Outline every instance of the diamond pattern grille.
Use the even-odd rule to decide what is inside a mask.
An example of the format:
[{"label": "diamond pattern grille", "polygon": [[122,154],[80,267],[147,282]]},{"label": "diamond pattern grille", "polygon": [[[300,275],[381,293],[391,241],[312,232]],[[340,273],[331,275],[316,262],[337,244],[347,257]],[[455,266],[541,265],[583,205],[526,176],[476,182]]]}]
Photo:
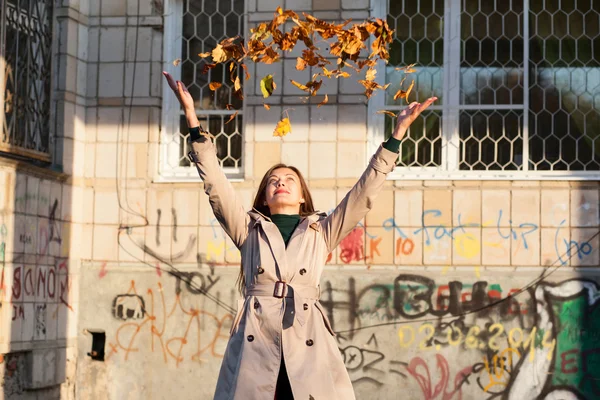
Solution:
[{"label": "diamond pattern grille", "polygon": [[2,132],[0,136],[0,150],[46,161],[50,161],[50,108],[52,29],[52,16],[53,8],[51,0],[9,0],[2,2],[0,20],[2,24],[1,31],[4,44],[2,56],[3,60],[2,93],[4,105],[0,111],[0,120],[2,124]]}]

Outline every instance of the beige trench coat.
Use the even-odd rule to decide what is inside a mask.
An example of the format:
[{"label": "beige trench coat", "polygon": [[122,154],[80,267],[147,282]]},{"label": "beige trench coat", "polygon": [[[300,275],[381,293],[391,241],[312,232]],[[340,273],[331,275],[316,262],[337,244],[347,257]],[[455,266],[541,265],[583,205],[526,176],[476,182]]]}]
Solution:
[{"label": "beige trench coat", "polygon": [[[327,256],[370,210],[385,181],[387,174],[393,170],[398,155],[380,146],[360,179],[331,214],[316,213],[302,219],[286,247],[277,226],[267,217],[254,210],[246,212],[238,196],[220,168],[212,141],[202,138],[193,143],[190,155],[197,167],[216,218],[241,252],[241,258],[245,276],[245,297],[240,300],[221,368],[214,399],[219,400],[273,400],[282,354],[295,400],[348,400],[356,398],[328,318],[319,302],[319,284]],[[287,284],[278,284],[279,289],[283,289],[282,297],[274,297],[275,284],[280,280]]]}]

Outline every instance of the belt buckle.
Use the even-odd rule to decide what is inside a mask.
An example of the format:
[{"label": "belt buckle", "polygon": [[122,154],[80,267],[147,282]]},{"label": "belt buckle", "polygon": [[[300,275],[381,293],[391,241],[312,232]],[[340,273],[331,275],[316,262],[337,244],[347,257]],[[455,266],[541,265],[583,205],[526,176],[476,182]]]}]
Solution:
[{"label": "belt buckle", "polygon": [[283,281],[277,281],[275,284],[274,289],[273,296],[277,298],[283,298],[285,295],[285,291],[286,283]]}]

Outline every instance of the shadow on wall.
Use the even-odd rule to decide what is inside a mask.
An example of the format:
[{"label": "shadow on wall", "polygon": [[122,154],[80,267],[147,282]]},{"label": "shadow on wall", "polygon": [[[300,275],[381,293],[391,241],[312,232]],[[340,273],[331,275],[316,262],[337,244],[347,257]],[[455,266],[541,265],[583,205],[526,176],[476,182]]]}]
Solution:
[{"label": "shadow on wall", "polygon": [[36,395],[46,399],[73,398],[67,395],[72,377],[66,377],[67,364],[74,363],[74,350],[67,345],[67,339],[73,336],[76,310],[74,278],[72,261],[69,256],[71,241],[71,187],[64,183],[65,176],[18,163],[2,163],[0,165],[0,184],[4,190],[0,200],[0,347],[0,372],[4,399],[10,399]]}]

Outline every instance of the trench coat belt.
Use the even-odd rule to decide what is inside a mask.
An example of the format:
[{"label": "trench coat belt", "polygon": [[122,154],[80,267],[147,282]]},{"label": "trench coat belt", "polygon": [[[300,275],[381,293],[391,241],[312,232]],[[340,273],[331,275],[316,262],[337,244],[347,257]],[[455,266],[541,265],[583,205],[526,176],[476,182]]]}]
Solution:
[{"label": "trench coat belt", "polygon": [[[287,284],[286,282],[282,298],[283,297],[290,298],[296,297],[297,298],[305,298],[318,300],[320,297],[320,286],[315,287],[311,286],[296,284]],[[246,289],[246,296],[255,296],[278,297],[274,295],[275,286],[280,282],[275,283],[267,283],[254,285]],[[288,289],[292,287],[292,291]]]}]

